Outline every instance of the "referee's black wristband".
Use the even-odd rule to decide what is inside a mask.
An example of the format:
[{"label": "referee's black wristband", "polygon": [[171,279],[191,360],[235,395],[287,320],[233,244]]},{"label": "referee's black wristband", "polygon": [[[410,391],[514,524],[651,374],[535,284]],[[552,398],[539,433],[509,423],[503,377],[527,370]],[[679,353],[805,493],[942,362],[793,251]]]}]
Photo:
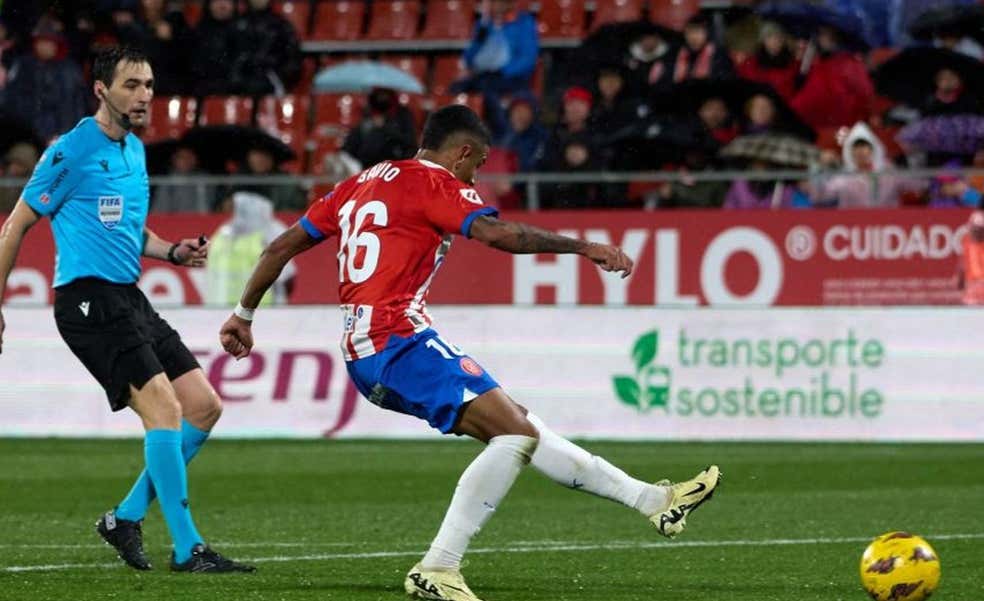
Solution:
[{"label": "referee's black wristband", "polygon": [[175,251],[178,247],[180,243],[172,244],[168,251],[167,256],[167,260],[171,263],[175,265],[179,265],[181,264],[175,255]]}]

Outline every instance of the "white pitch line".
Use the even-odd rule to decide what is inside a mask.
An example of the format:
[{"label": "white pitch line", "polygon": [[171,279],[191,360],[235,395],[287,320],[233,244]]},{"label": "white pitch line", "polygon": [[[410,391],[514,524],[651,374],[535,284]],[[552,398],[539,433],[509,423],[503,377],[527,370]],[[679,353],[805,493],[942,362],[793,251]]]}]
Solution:
[{"label": "white pitch line", "polygon": [[[756,547],[859,543],[873,540],[871,536],[855,537],[793,539],[734,540],[658,542],[616,541],[604,544],[590,543],[565,543],[557,541],[548,541],[538,546],[532,542],[519,546],[478,548],[469,550],[470,554],[594,551],[601,550],[701,548],[718,547]],[[419,549],[411,551],[391,551],[348,553],[336,553],[288,556],[277,556],[244,558],[240,561],[261,563],[274,562],[342,560],[419,556],[423,551]],[[107,563],[75,563],[0,567],[1,572],[24,572],[123,567],[119,562]],[[955,533],[932,535],[924,537],[932,541],[947,540],[969,540],[984,539],[984,533]]]}]

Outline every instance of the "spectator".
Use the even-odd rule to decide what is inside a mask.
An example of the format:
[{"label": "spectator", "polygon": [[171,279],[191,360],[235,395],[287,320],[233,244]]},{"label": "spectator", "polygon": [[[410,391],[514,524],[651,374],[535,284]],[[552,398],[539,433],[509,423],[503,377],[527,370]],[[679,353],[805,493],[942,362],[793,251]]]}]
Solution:
[{"label": "spectator", "polygon": [[[600,70],[597,79],[597,93],[590,112],[589,125],[597,138],[609,138],[621,131],[633,126],[640,116],[637,111],[639,101],[628,96],[625,90],[625,81],[622,69],[617,66],[607,66]],[[618,160],[616,148],[596,140],[601,156],[601,162],[605,168],[615,168]]]},{"label": "spectator", "polygon": [[981,105],[976,97],[965,90],[961,76],[954,69],[944,68],[936,73],[935,80],[935,92],[929,97],[921,108],[923,116],[967,114],[981,113]]},{"label": "spectator", "polygon": [[[274,216],[272,203],[262,196],[248,192],[235,192],[222,201],[220,211],[231,215],[230,219],[218,227],[210,239],[209,258],[207,269],[206,304],[223,306],[234,306],[238,301],[241,293],[260,255],[267,245],[286,230],[287,226]],[[260,306],[287,303],[297,269],[292,259],[260,302]]]},{"label": "spectator", "polygon": [[756,48],[755,53],[747,57],[737,68],[738,75],[743,78],[771,85],[780,96],[789,103],[796,91],[796,80],[799,65],[791,49],[785,31],[778,25],[768,21],[760,28],[760,41]]},{"label": "spectator", "polygon": [[[25,142],[17,142],[9,149],[4,157],[3,168],[0,172],[0,176],[26,179],[31,175],[38,160],[38,149],[32,144]],[[9,213],[17,202],[23,185],[0,186],[0,213]]]},{"label": "spectator", "polygon": [[767,96],[763,94],[756,94],[747,100],[744,107],[742,135],[759,134],[763,134],[775,131],[777,110],[772,100]]},{"label": "spectator", "polygon": [[723,146],[735,139],[738,134],[738,128],[734,123],[726,102],[720,97],[711,97],[703,102],[697,111],[697,118],[703,130]]},{"label": "spectator", "polygon": [[497,104],[500,96],[529,89],[530,81],[536,66],[539,50],[537,27],[534,17],[526,11],[517,11],[514,0],[483,0],[480,19],[475,28],[472,39],[464,54],[464,60],[469,72],[467,77],[454,83],[451,88],[453,93],[470,92],[482,92],[487,105]]},{"label": "spectator", "polygon": [[[929,186],[928,197],[928,206],[934,208],[961,208],[968,207],[979,208],[982,196],[976,189],[968,185],[967,181],[958,173],[944,172],[937,175]],[[951,161],[945,166],[958,169],[962,166],[957,161]]]},{"label": "spectator", "polygon": [[585,137],[589,135],[589,120],[593,99],[589,90],[579,86],[572,86],[566,90],[563,96],[561,122],[555,127],[547,144],[545,161],[547,165],[559,165],[563,163],[564,150],[569,140],[575,136]]},{"label": "spectator", "polygon": [[[754,180],[736,179],[729,188],[724,201],[724,208],[731,209],[767,209],[790,208],[794,206],[794,198],[796,194],[796,188],[788,183],[774,180]],[[753,161],[749,166],[750,171],[766,171],[772,168],[770,164],[760,161]]]},{"label": "spectator", "polygon": [[683,165],[678,172],[685,177],[673,182],[663,182],[658,186],[656,203],[661,208],[720,208],[729,189],[727,182],[721,181],[699,181],[685,176],[690,173],[705,171],[713,167],[711,154],[707,149],[693,148],[685,151]]},{"label": "spectator", "polygon": [[[563,209],[608,206],[615,198],[605,195],[602,184],[591,182],[564,183],[546,184],[542,186],[542,201],[545,208]],[[556,162],[549,166],[551,171],[565,173],[596,172],[601,170],[600,160],[590,141],[589,136],[584,133],[568,137],[559,151]]]},{"label": "spectator", "polygon": [[302,59],[297,32],[285,18],[273,12],[270,6],[270,0],[248,0],[248,11],[236,22],[239,33],[237,40],[240,52],[238,62],[233,66],[239,93],[250,95],[274,94],[281,96],[294,87],[300,80]]},{"label": "spectator", "polygon": [[[293,184],[256,184],[243,187],[244,191],[252,192],[265,197],[272,202],[274,209],[278,211],[297,211],[304,210],[307,205],[307,195],[302,189]],[[246,175],[268,176],[283,175],[276,162],[273,152],[261,144],[257,144],[247,150],[246,159],[242,172]]]},{"label": "spectator", "polygon": [[811,66],[803,86],[792,99],[791,106],[804,122],[816,130],[828,127],[849,126],[857,122],[866,120],[873,113],[874,101],[874,88],[863,61],[842,46],[839,33],[834,29],[821,26],[817,34],[818,55]]},{"label": "spectator", "polygon": [[46,141],[74,127],[87,112],[88,97],[81,68],[68,55],[67,41],[62,35],[48,31],[38,31],[32,38],[33,53],[18,58],[8,73],[8,84],[5,90],[5,105],[9,112],[29,123],[36,133]]},{"label": "spectator", "polygon": [[886,158],[884,146],[865,123],[858,123],[851,129],[844,142],[842,153],[844,165],[850,174],[833,176],[829,181],[811,185],[811,196],[816,204],[832,203],[841,208],[882,208],[897,207],[902,194],[908,192],[923,192],[926,187],[926,183],[887,175],[874,176],[892,166]]},{"label": "spectator", "polygon": [[706,16],[699,13],[689,20],[684,29],[684,43],[678,51],[674,63],[673,82],[677,83],[689,79],[713,79],[730,77],[734,75],[734,68],[726,49],[710,41],[708,28],[709,22]]},{"label": "spectator", "polygon": [[498,145],[514,153],[517,158],[517,164],[519,172],[530,172],[540,170],[544,157],[548,138],[548,134],[537,120],[537,108],[535,98],[530,95],[518,95],[513,97],[509,107],[508,118],[509,123],[507,129],[497,142]]},{"label": "spectator", "polygon": [[[152,195],[152,210],[156,212],[174,212],[191,211],[205,213],[209,211],[215,201],[216,191],[215,186],[199,183],[184,183],[180,184],[163,184],[155,186]],[[199,158],[193,149],[179,144],[171,156],[169,169],[166,175],[173,176],[197,176],[206,175],[206,172],[200,169]]]},{"label": "spectator", "polygon": [[359,163],[357,172],[386,160],[394,160],[410,158],[416,150],[416,134],[412,115],[408,109],[399,104],[395,91],[377,87],[369,93],[365,117],[348,133],[341,150]]},{"label": "spectator", "polygon": [[191,90],[188,75],[190,64],[190,51],[193,45],[193,37],[182,13],[175,10],[167,11],[165,0],[141,0],[139,16],[124,23],[117,22],[117,36],[122,43],[142,48],[151,60],[154,72],[154,83],[155,93],[159,95],[175,95],[186,94]]},{"label": "spectator", "polygon": [[957,288],[963,292],[962,301],[964,305],[984,305],[984,212],[977,210],[972,213],[968,223],[968,230],[962,241],[962,252],[958,258],[957,277]]},{"label": "spectator", "polygon": [[236,65],[242,62],[239,49],[239,39],[236,16],[236,6],[233,0],[205,0],[204,11],[200,22],[194,32],[195,49],[191,63],[195,94],[202,96],[212,94],[236,94],[239,90],[239,85],[235,78]]},{"label": "spectator", "polygon": [[670,85],[673,80],[673,65],[674,47],[655,31],[644,34],[630,44],[624,62],[626,69],[626,85],[627,93],[633,96],[645,96],[650,89],[659,89]]}]

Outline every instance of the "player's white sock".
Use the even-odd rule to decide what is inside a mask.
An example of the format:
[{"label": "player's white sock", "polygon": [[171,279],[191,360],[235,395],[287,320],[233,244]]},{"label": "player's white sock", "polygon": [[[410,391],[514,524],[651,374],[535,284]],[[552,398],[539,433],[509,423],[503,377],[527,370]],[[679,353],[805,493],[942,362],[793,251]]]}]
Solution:
[{"label": "player's white sock", "polygon": [[492,438],[487,446],[464,471],[459,480],[453,498],[437,535],[421,563],[423,569],[458,569],[463,555],[473,537],[492,516],[496,508],[512,486],[522,467],[529,463],[531,454],[538,443],[535,438],[519,435],[503,435]]},{"label": "player's white sock", "polygon": [[669,487],[655,485],[633,478],[601,457],[593,455],[552,431],[534,414],[528,413],[527,418],[540,432],[540,441],[532,457],[531,464],[536,469],[563,486],[587,492],[616,501],[634,508],[647,517],[664,510],[669,502]]}]

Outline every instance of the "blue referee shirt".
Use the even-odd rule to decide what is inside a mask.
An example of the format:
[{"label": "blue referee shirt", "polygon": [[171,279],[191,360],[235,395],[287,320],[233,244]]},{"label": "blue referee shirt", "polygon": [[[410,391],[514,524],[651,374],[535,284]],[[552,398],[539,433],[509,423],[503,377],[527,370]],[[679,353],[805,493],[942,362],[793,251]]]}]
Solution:
[{"label": "blue referee shirt", "polygon": [[149,184],[143,144],[134,134],[128,132],[123,140],[113,140],[104,133],[93,118],[87,117],[46,150],[22,194],[23,199],[37,214],[50,217],[56,248],[54,287],[58,287],[79,278],[94,277],[116,283],[136,283],[140,274],[140,260],[144,243],[143,233],[149,207]]}]

